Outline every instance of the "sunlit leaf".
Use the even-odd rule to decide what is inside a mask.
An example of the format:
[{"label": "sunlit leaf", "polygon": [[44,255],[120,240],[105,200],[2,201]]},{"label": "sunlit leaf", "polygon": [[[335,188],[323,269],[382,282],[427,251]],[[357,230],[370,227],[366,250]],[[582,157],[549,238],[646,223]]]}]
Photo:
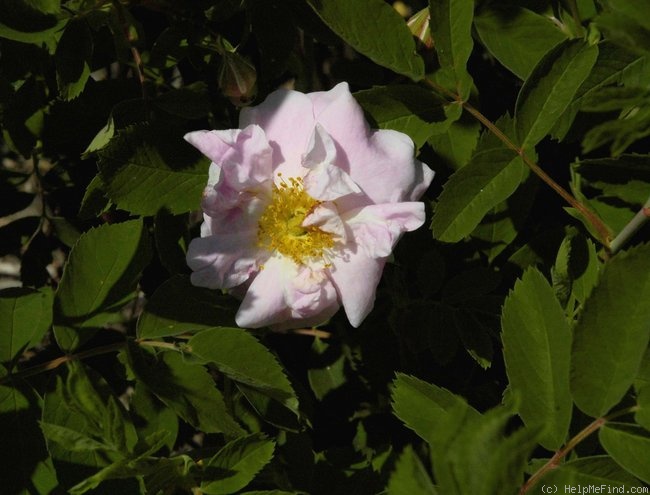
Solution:
[{"label": "sunlit leaf", "polygon": [[148,262],[150,254],[150,243],[141,221],[133,220],[121,224],[107,225],[92,229],[81,236],[71,251],[64,273],[55,295],[54,329],[58,344],[65,350],[73,350],[87,340],[93,333],[92,329],[99,327],[116,318],[114,313],[131,297],[143,268]]},{"label": "sunlit leaf", "polygon": [[633,381],[650,338],[650,305],[638,303],[650,297],[650,245],[645,244],[620,253],[604,266],[598,283],[593,289],[574,329],[574,340],[572,352],[572,371],[571,382],[574,401],[583,412],[594,417],[600,417],[621,400]]},{"label": "sunlit leaf", "polygon": [[294,391],[282,368],[270,351],[256,339],[244,330],[234,328],[220,327],[202,331],[189,340],[188,345],[193,355],[201,361],[216,366],[220,371],[236,381],[241,382],[254,388],[283,404],[292,411],[296,412],[298,408],[298,401]]},{"label": "sunlit leaf", "polygon": [[431,17],[429,26],[441,69],[436,75],[437,81],[460,96],[463,100],[467,99],[473,81],[467,72],[466,65],[472,50],[473,44],[471,34],[474,6],[474,2],[470,0],[429,0],[429,8]]},{"label": "sunlit leaf", "polygon": [[567,41],[552,49],[536,66],[520,91],[517,101],[515,113],[516,132],[519,143],[524,149],[531,149],[548,134],[566,107],[572,100],[578,89],[588,76],[598,56],[598,47],[594,45],[589,45],[581,41]]},{"label": "sunlit leaf", "polygon": [[430,495],[434,495],[438,493],[433,485],[429,476],[424,466],[413,450],[413,448],[408,444],[399,457],[392,472],[388,483],[387,490],[388,495],[410,495],[415,494]]},{"label": "sunlit leaf", "polygon": [[261,435],[257,434],[240,438],[227,444],[213,457],[207,461],[204,468],[206,481],[201,484],[201,492],[210,495],[224,495],[234,493],[246,486],[265,465],[270,462],[274,454],[275,444],[272,440],[265,438]]},{"label": "sunlit leaf", "polygon": [[207,169],[210,162],[182,139],[183,132],[168,126],[142,124],[121,130],[99,154],[99,167],[102,180],[106,187],[108,197],[121,208],[140,215],[153,215],[163,207],[173,213],[182,213],[198,207],[203,189],[207,181]]},{"label": "sunlit leaf", "polygon": [[571,342],[570,329],[564,313],[549,284],[540,272],[530,268],[515,285],[505,302],[502,315],[502,330],[503,350],[507,373],[512,391],[519,399],[518,412],[528,427],[546,427],[539,439],[540,443],[549,450],[555,450],[564,443],[571,419],[572,403],[569,385]]},{"label": "sunlit leaf", "polygon": [[498,4],[492,4],[483,9],[476,15],[474,24],[481,40],[492,54],[506,67],[521,79],[525,81],[539,61],[549,50],[562,41],[566,39],[566,34],[561,31],[550,19],[525,8],[514,5],[503,6]]},{"label": "sunlit leaf", "polygon": [[634,425],[619,423],[609,423],[602,427],[599,432],[599,439],[607,453],[620,465],[629,472],[647,483],[650,483],[650,458],[647,454],[650,450],[650,433],[642,428]]},{"label": "sunlit leaf", "polygon": [[497,149],[475,154],[467,165],[455,172],[447,182],[442,193],[439,197],[431,226],[435,238],[447,242],[458,242],[471,233],[488,211],[511,195],[516,189],[522,178],[524,167],[522,159],[506,149]]},{"label": "sunlit leaf", "polygon": [[357,0],[353,3],[346,0],[308,0],[309,4],[329,27],[351,46],[377,63],[398,73],[408,76],[416,82],[424,77],[424,64],[422,58],[416,53],[414,40],[404,21],[391,6],[380,0]]},{"label": "sunlit leaf", "polygon": [[26,349],[37,344],[52,324],[52,292],[47,287],[38,291],[25,288],[10,288],[0,290],[0,334],[0,362],[8,362],[13,360]]}]

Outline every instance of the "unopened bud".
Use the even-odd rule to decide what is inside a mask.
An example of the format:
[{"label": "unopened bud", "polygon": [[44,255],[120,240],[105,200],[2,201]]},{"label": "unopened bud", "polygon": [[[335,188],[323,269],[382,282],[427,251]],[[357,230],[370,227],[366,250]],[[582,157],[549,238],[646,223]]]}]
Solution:
[{"label": "unopened bud", "polygon": [[244,106],[250,104],[253,100],[256,94],[257,88],[256,84],[257,76],[255,67],[246,59],[234,51],[226,51],[223,55],[223,59],[218,81],[222,93],[229,98],[232,103],[238,106]]},{"label": "unopened bud", "polygon": [[415,14],[407,21],[407,25],[414,36],[420,40],[426,48],[431,49],[433,46],[433,40],[429,29],[430,15],[429,9],[428,7],[421,10]]}]

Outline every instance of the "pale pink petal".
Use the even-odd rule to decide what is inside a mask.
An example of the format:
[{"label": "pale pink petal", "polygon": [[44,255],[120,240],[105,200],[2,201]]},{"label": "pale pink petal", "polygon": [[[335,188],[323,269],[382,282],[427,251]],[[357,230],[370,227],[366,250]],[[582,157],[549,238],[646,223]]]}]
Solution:
[{"label": "pale pink petal", "polygon": [[336,165],[336,149],[334,143],[328,134],[320,125],[316,124],[306,152],[302,159],[303,167],[310,169],[304,177],[304,188],[313,198],[325,201],[330,201],[352,193],[362,192],[347,173]]},{"label": "pale pink petal", "polygon": [[428,188],[434,177],[435,172],[422,162],[418,160],[414,160],[416,168],[415,184],[408,199],[411,201],[418,201]]},{"label": "pale pink petal", "polygon": [[385,262],[385,258],[375,259],[367,256],[361,248],[354,251],[348,250],[343,257],[337,258],[333,261],[333,265],[330,269],[330,276],[336,288],[348,319],[352,326],[358,327],[373,308],[377,288]]},{"label": "pale pink petal", "polygon": [[350,92],[347,83],[341,82],[329,91],[312,93],[308,95],[313,103],[313,110],[316,121],[331,135],[334,140],[347,153],[349,146],[357,146],[359,142],[367,143],[370,129],[365,119],[363,111]]},{"label": "pale pink petal", "polygon": [[206,287],[214,289],[228,289],[242,284],[257,270],[258,260],[262,255],[255,245],[255,231],[235,234],[222,234],[193,239],[188,247],[187,258],[188,265],[193,271],[191,278],[192,283],[197,286]]},{"label": "pale pink petal", "polygon": [[333,234],[339,242],[346,243],[347,241],[347,235],[345,226],[338,212],[336,205],[331,202],[325,202],[320,204],[306,217],[302,223],[303,227],[314,226],[325,232]]},{"label": "pale pink petal", "polygon": [[332,316],[339,307],[337,293],[326,273],[303,266],[299,266],[290,259],[280,256],[273,256],[264,263],[264,267],[252,281],[236,315],[236,321],[239,326],[247,328],[258,328],[264,326],[271,326],[276,329],[292,328],[320,323]]},{"label": "pale pink petal", "polygon": [[371,258],[380,258],[389,256],[402,233],[419,228],[425,221],[424,203],[418,202],[403,202],[401,203],[390,203],[378,205],[371,205],[347,212],[343,217],[346,224],[351,228],[357,245]]},{"label": "pale pink petal", "polygon": [[219,131],[196,131],[188,134],[184,137],[188,142],[196,147],[216,164],[221,167],[219,179],[216,183],[226,182],[229,186],[237,190],[249,187],[253,187],[268,180],[271,176],[272,164],[272,150],[262,128],[253,125],[242,129],[234,129]]},{"label": "pale pink petal", "polygon": [[323,312],[323,310],[334,305],[337,309],[339,307],[336,291],[324,270],[315,270],[306,266],[300,266],[289,284],[285,288],[285,300],[291,311],[293,318],[301,320]]},{"label": "pale pink petal", "polygon": [[312,102],[308,96],[296,91],[279,89],[268,96],[259,106],[243,108],[240,113],[240,127],[256,124],[263,128],[268,139],[273,149],[273,160],[274,174],[282,173],[284,177],[302,177],[301,157],[306,149],[315,125]]}]

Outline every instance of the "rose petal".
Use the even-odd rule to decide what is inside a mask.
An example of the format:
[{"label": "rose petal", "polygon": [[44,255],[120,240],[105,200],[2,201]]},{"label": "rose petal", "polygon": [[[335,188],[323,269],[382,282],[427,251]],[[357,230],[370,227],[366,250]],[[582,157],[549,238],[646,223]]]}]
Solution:
[{"label": "rose petal", "polygon": [[403,202],[377,205],[371,205],[347,212],[343,217],[346,224],[351,228],[356,242],[364,251],[366,255],[372,258],[379,258],[389,256],[402,233],[419,228],[425,221],[424,203],[418,202]]},{"label": "rose petal", "polygon": [[335,235],[338,241],[343,243],[347,243],[347,235],[345,226],[338,212],[336,205],[331,202],[325,202],[320,204],[306,217],[302,223],[303,227],[313,226],[317,227],[321,230]]},{"label": "rose petal", "polygon": [[385,262],[385,258],[374,259],[366,255],[361,248],[355,251],[347,251],[343,257],[334,260],[330,269],[330,276],[336,288],[350,324],[354,327],[358,327],[373,308],[377,288]]},{"label": "rose petal", "polygon": [[188,247],[187,258],[188,265],[193,271],[190,279],[194,285],[214,289],[228,289],[244,283],[257,269],[262,255],[255,245],[255,232],[249,231],[244,233],[230,234],[222,234],[193,239]]},{"label": "rose petal", "polygon": [[272,166],[272,149],[263,130],[259,126],[251,125],[242,130],[234,129],[219,131],[197,131],[186,134],[185,139],[197,148],[221,168],[218,184],[224,181],[233,189],[238,190],[254,187],[270,179]]},{"label": "rose petal", "polygon": [[279,89],[268,96],[259,106],[243,108],[240,113],[240,127],[256,124],[263,128],[268,139],[273,149],[273,166],[275,175],[279,172],[285,177],[302,177],[301,156],[306,148],[315,125],[312,102],[307,95],[296,91]]},{"label": "rose petal", "polygon": [[303,166],[310,169],[304,177],[304,188],[313,198],[325,201],[330,201],[352,193],[360,193],[360,189],[345,171],[336,165],[336,149],[334,143],[328,134],[320,125],[316,124],[306,153],[302,159]]},{"label": "rose petal", "polygon": [[280,256],[273,256],[266,261],[263,268],[252,281],[236,315],[236,321],[239,326],[249,328],[258,328],[264,326],[271,326],[275,329],[293,328],[321,323],[333,315],[339,308],[336,290],[325,273],[303,266],[299,267],[290,259]]}]

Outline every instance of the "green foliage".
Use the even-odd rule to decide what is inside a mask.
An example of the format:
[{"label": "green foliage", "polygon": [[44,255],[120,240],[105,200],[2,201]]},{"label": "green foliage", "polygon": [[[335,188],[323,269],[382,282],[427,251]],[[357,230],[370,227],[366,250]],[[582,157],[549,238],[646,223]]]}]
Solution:
[{"label": "green foliage", "polygon": [[517,283],[503,306],[502,321],[502,335],[504,359],[512,393],[520,400],[519,414],[529,428],[544,427],[544,431],[538,441],[549,450],[557,449],[564,443],[571,419],[572,405],[569,383],[571,337],[569,325],[551,287],[541,273],[534,269],[528,269]]},{"label": "green foliage", "polygon": [[357,92],[354,96],[366,113],[378,128],[385,129],[392,129],[409,135],[418,149],[422,147],[429,137],[439,131],[446,117],[443,111],[441,99],[416,85],[400,85],[396,86],[376,87],[369,90]]},{"label": "green foliage", "polygon": [[26,289],[5,289],[0,292],[0,327],[4,329],[0,336],[0,362],[7,364],[19,357],[26,349],[32,347],[40,342],[52,323],[52,292],[48,288],[38,291]]},{"label": "green foliage", "polygon": [[502,6],[494,4],[482,9],[475,19],[475,25],[481,40],[489,51],[498,61],[521,79],[526,80],[542,57],[553,47],[566,39],[566,35],[555,26],[550,19],[525,8],[516,6]]},{"label": "green foliage", "polygon": [[205,474],[206,480],[201,483],[201,491],[209,495],[224,495],[235,493],[247,485],[264,466],[270,462],[273,456],[275,446],[273,441],[265,438],[258,434],[237,439],[227,444],[205,464]]},{"label": "green foliage", "polygon": [[118,319],[116,312],[131,298],[143,268],[148,263],[150,254],[149,240],[141,221],[133,220],[122,224],[106,225],[90,230],[81,237],[71,251],[69,261],[54,298],[54,330],[57,342],[62,349],[73,350],[81,345],[92,335],[93,331],[108,322]]},{"label": "green foliage", "polygon": [[387,488],[388,495],[408,495],[416,493],[425,495],[434,495],[438,493],[433,485],[425,468],[422,463],[413,450],[411,446],[407,446],[401,454],[395,465],[395,469],[392,473]]},{"label": "green foliage", "polygon": [[543,57],[526,80],[517,98],[515,114],[517,138],[523,149],[531,149],[549,133],[555,124],[561,113],[572,100],[577,90],[586,79],[595,63],[598,55],[598,47],[594,45],[589,45],[581,41],[566,41],[553,49]]},{"label": "green foliage", "polygon": [[[548,487],[605,487],[616,492],[650,484],[648,453],[650,449],[650,215],[650,28],[648,0],[494,1],[450,0],[222,0],[180,1],[0,0],[0,459],[3,494],[119,494],[370,495],[374,494],[525,495],[549,492]],[[436,172],[430,188],[420,199],[408,191],[391,201],[424,201],[428,226],[402,236],[384,267],[372,310],[357,330],[350,327],[342,310],[317,326],[286,330],[237,328],[235,314],[249,283],[223,291],[194,286],[186,258],[191,240],[201,235],[201,220],[217,222],[224,233],[237,223],[199,214],[210,162],[182,138],[199,129],[235,129],[243,105],[257,105],[280,86],[310,94],[317,114],[327,98],[321,94],[343,80],[348,83],[369,124],[368,129],[391,129],[412,139],[415,157]],[[357,162],[335,143],[343,168],[372,166]]]},{"label": "green foliage", "polygon": [[233,328],[220,327],[201,331],[189,340],[188,344],[193,356],[202,362],[212,364],[223,373],[232,379],[247,385],[276,400],[294,412],[298,413],[298,400],[294,391],[282,368],[271,353],[253,337],[244,330]]},{"label": "green foliage", "polygon": [[421,80],[424,75],[424,65],[422,59],[415,51],[415,45],[410,33],[399,16],[389,5],[379,0],[359,0],[353,3],[343,0],[307,0],[307,2],[331,29],[354,48],[379,64],[408,77],[415,81]]},{"label": "green foliage", "polygon": [[182,131],[165,126],[141,124],[120,131],[100,153],[99,167],[102,180],[107,186],[107,196],[120,207],[135,214],[152,215],[164,207],[174,214],[188,211],[194,207],[205,185],[204,177],[208,166],[207,160],[194,149],[184,144],[182,140]]},{"label": "green foliage", "polygon": [[524,167],[520,157],[514,156],[508,149],[493,149],[476,152],[468,164],[453,174],[445,185],[436,208],[431,227],[436,238],[446,242],[458,242],[471,233],[481,220],[491,209],[514,193],[522,178]]},{"label": "green foliage", "polygon": [[[650,260],[649,254],[650,246],[646,244],[632,249],[613,258],[603,269],[598,283],[593,289],[575,326],[571,361],[572,369],[571,384],[574,401],[583,412],[594,417],[602,416],[621,400],[631,385],[638,370],[644,353],[650,339],[650,307],[638,303],[650,295],[650,280],[647,276]],[[613,328],[617,329],[616,333],[611,332]]]},{"label": "green foliage", "polygon": [[474,1],[469,0],[444,0],[440,1],[429,1],[431,35],[435,43],[437,57],[441,69],[434,75],[440,83],[463,99],[467,99],[472,86],[472,79],[466,68],[467,62],[472,50],[473,42],[470,34],[473,18]]}]

